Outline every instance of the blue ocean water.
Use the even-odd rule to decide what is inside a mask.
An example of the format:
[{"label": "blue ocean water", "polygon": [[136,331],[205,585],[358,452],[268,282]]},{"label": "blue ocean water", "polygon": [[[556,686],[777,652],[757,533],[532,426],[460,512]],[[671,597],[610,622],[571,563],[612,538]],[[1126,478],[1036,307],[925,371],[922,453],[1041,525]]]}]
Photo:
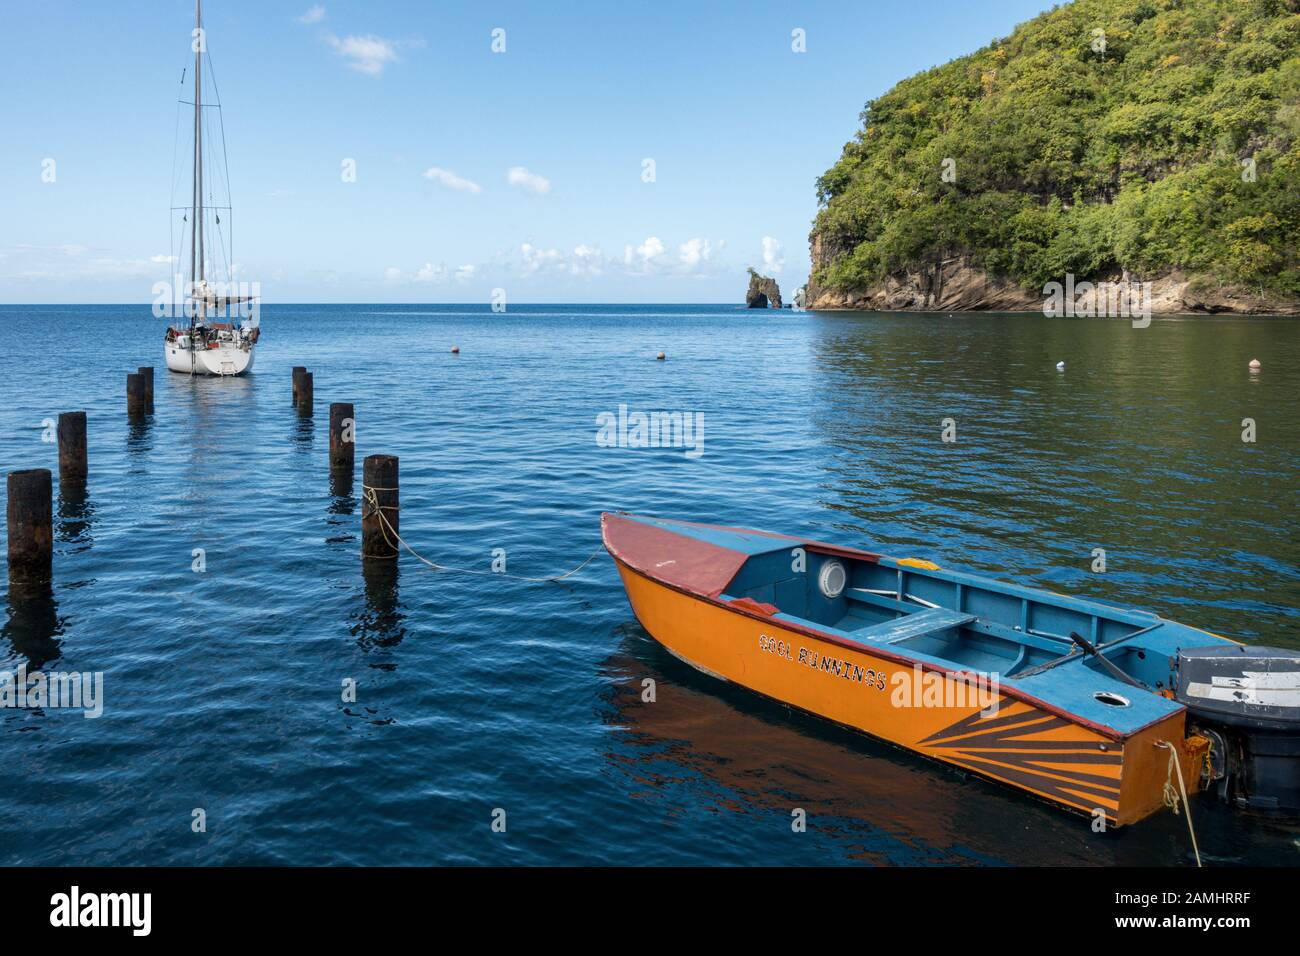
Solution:
[{"label": "blue ocean water", "polygon": [[[771,313],[697,306],[518,306],[266,306],[254,374],[235,380],[190,379],[164,370],[161,323],[144,307],[0,306],[4,356],[0,395],[0,467],[58,467],[42,421],[77,408],[88,411],[90,475],[85,498],[58,496],[53,600],[7,604],[0,666],[104,673],[102,717],[53,708],[0,710],[0,862],[8,864],[1188,864],[1185,821],[1165,813],[1131,830],[1096,836],[1084,820],[711,681],[666,654],[635,624],[610,559],[602,555],[563,584],[533,584],[499,575],[432,572],[405,556],[394,581],[363,577],[359,556],[360,458],[379,451],[401,456],[402,535],[438,563],[487,573],[498,548],[514,574],[540,577],[574,568],[599,547],[599,512],[617,509],[804,534],[1147,609],[1242,640],[1300,647],[1300,549],[1294,527],[1300,424],[1300,323],[1260,317],[1159,319],[1145,330],[1117,321],[1010,316]],[[1193,810],[1207,863],[1300,863],[1296,826],[1246,817],[1199,798]],[[704,451],[599,447],[596,418],[619,408],[704,414]],[[356,403],[358,458],[354,484],[331,482],[326,461],[329,402]],[[126,420],[123,375],[142,363],[157,367],[156,412],[141,424]],[[290,405],[290,367],[302,364],[314,371],[315,415],[304,420]],[[791,832],[794,807],[808,812],[808,832]],[[1092,574],[1093,549],[1106,549],[1107,572]],[[958,441],[941,441],[943,419],[954,419]],[[1242,442],[1244,418],[1256,421],[1257,441]],[[656,681],[656,702],[641,701],[644,679]],[[346,679],[357,682],[356,703],[341,700]],[[505,810],[506,832],[492,831],[494,810]]]}]

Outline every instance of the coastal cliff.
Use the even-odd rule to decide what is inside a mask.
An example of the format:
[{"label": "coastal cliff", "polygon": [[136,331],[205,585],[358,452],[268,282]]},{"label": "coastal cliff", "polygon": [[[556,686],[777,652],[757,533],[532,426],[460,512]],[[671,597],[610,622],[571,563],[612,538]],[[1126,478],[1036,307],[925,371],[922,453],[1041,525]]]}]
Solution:
[{"label": "coastal cliff", "polygon": [[865,106],[859,132],[817,184],[820,208],[810,238],[812,268],[806,302],[812,309],[1041,310],[1049,283],[1138,282],[1154,312],[1300,312],[1300,0],[1077,0],[1018,26],[1012,35],[968,56],[909,78]]}]

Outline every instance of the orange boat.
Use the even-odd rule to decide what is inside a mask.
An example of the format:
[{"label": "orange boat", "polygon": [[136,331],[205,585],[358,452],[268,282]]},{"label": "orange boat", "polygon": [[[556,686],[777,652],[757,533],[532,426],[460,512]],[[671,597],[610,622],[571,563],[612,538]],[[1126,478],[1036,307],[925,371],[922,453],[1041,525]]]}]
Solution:
[{"label": "orange boat", "polygon": [[[1212,781],[1229,800],[1265,808],[1296,809],[1300,803],[1295,746],[1300,700],[1300,654],[1271,648],[1251,648],[1150,614],[943,570],[928,561],[902,559],[761,531],[623,514],[602,514],[603,541],[617,565],[633,611],[645,630],[674,655],[701,671],[941,762],[957,766],[1114,825],[1133,824],[1166,805],[1166,793],[1191,794]],[[1218,689],[1262,668],[1273,675],[1251,704],[1225,698]]]}]

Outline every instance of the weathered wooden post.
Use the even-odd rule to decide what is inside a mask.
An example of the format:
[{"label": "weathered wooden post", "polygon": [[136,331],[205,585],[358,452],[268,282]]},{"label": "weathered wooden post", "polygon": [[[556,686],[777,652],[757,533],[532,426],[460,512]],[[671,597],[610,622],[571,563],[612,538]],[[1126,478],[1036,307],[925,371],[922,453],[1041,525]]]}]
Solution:
[{"label": "weathered wooden post", "polygon": [[144,379],[145,398],[147,411],[154,412],[154,367],[138,367],[138,372]]},{"label": "weathered wooden post", "polygon": [[49,580],[52,567],[52,477],[49,469],[32,469],[13,472],[7,476],[8,573],[11,585],[29,585]]},{"label": "weathered wooden post", "polygon": [[140,416],[146,414],[147,406],[144,376],[139,373],[127,373],[127,409],[130,416]]},{"label": "weathered wooden post", "polygon": [[299,397],[299,384],[302,376],[306,374],[306,368],[302,366],[295,366],[292,370],[292,400],[295,407],[298,403]]},{"label": "weathered wooden post", "polygon": [[57,431],[59,459],[60,484],[85,481],[88,472],[87,457],[87,420],[85,411],[60,413],[58,420]]},{"label": "weathered wooden post", "polygon": [[345,469],[350,471],[354,468],[355,445],[355,431],[354,408],[353,403],[331,403],[329,425],[329,458],[331,470]]},{"label": "weathered wooden post", "polygon": [[365,457],[363,469],[362,550],[363,559],[395,560],[399,552],[395,535],[399,528],[399,460],[397,456],[377,454]]},{"label": "weathered wooden post", "polygon": [[297,408],[300,416],[311,416],[314,408],[313,379],[313,373],[305,372],[299,377],[297,395]]}]

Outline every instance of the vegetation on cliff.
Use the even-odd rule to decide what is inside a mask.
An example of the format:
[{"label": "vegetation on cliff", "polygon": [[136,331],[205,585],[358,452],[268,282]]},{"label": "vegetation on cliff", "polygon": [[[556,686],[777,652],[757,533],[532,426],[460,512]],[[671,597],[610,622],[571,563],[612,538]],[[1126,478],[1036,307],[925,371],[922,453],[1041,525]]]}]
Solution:
[{"label": "vegetation on cliff", "polygon": [[1009,37],[967,56],[909,78],[865,106],[862,129],[817,184],[821,207],[812,232],[815,284],[840,291],[858,290],[917,263],[966,255],[975,266],[1032,288],[1065,276],[1100,277],[1127,270],[1140,279],[1180,269],[1198,282],[1229,283],[1284,296],[1300,296],[1300,0],[1077,0],[1020,25]]}]

